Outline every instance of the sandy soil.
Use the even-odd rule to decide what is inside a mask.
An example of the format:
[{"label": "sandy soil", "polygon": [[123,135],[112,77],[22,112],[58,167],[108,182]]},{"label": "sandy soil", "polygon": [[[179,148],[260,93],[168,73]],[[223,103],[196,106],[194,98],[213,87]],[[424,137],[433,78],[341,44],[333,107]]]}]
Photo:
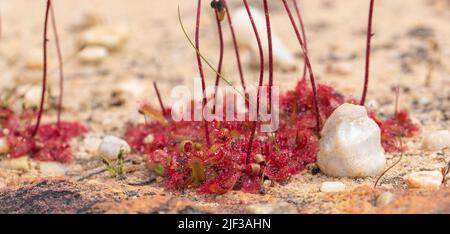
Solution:
[{"label": "sandy soil", "polygon": [[[65,119],[79,121],[89,126],[90,132],[82,138],[72,142],[77,159],[70,167],[70,175],[75,177],[101,165],[99,158],[87,148],[85,139],[104,136],[105,134],[122,135],[129,123],[145,121],[137,112],[137,105],[141,100],[157,101],[152,88],[152,81],[157,81],[167,103],[171,103],[169,95],[171,87],[182,84],[192,87],[192,80],[198,78],[194,52],[182,34],[177,17],[177,4],[180,4],[184,24],[193,33],[195,17],[195,4],[190,1],[106,0],[67,0],[55,2],[62,47],[66,63]],[[400,106],[409,111],[421,128],[422,136],[433,130],[450,129],[450,58],[450,3],[446,1],[410,0],[379,0],[375,10],[371,80],[367,105],[381,115],[393,114],[395,94],[393,90],[396,85],[401,85]],[[127,181],[117,181],[106,173],[89,178],[88,182],[111,186],[123,191],[131,188],[139,192],[140,196],[126,196],[119,199],[133,213],[133,201],[148,201],[142,204],[149,204],[156,195],[162,194],[191,202],[198,206],[208,207],[208,212],[221,212],[217,207],[229,205],[225,212],[244,212],[242,204],[288,202],[300,212],[310,213],[397,212],[449,212],[447,198],[446,209],[436,211],[436,206],[425,207],[411,206],[411,199],[428,199],[433,193],[425,191],[407,190],[402,177],[411,172],[438,169],[444,166],[450,156],[450,152],[430,152],[422,149],[422,139],[418,138],[405,140],[409,148],[403,161],[386,175],[377,191],[370,189],[375,179],[331,178],[322,174],[313,175],[308,171],[294,177],[286,184],[266,185],[265,195],[250,195],[234,191],[222,196],[198,196],[194,192],[174,193],[165,192],[159,179],[141,187],[130,185],[131,181],[145,182],[150,176],[140,161],[130,167]],[[310,54],[319,82],[331,85],[347,96],[359,97],[362,89],[364,66],[365,36],[368,2],[359,0],[333,1],[328,0],[314,1],[302,1]],[[1,0],[0,4],[2,16],[2,37],[0,43],[0,92],[5,92],[10,87],[18,87],[17,96],[34,86],[39,86],[42,71],[29,69],[25,66],[32,55],[40,52],[45,1]],[[125,24],[130,30],[130,37],[124,48],[111,54],[103,63],[94,66],[81,64],[76,58],[78,32],[72,28],[85,13],[92,13],[109,25]],[[274,31],[297,56],[299,69],[287,72],[277,69],[275,75],[276,83],[283,91],[293,88],[301,72],[302,61],[296,39],[280,2],[274,1],[271,6]],[[215,23],[211,14],[204,13],[201,36],[203,53],[214,65],[219,58]],[[54,121],[57,93],[57,63],[53,40],[50,40],[51,87],[45,121]],[[0,188],[4,187],[4,193],[12,193],[19,180],[38,178],[40,173],[36,170],[25,173],[14,171],[0,170]],[[226,47],[224,74],[236,85],[240,85],[229,35],[226,30]],[[374,207],[374,198],[383,190],[392,191],[402,197],[389,210]],[[337,195],[330,195],[319,192],[321,182],[340,180],[347,185],[348,191]],[[251,67],[248,56],[244,56],[245,71],[247,82],[256,82],[258,70]],[[215,75],[206,68],[207,84],[213,84]],[[387,155],[389,165],[399,158],[398,154]],[[444,199],[449,190],[444,188],[439,191]],[[431,63],[433,67],[428,86],[427,79]],[[239,1],[232,1],[232,7],[240,6]],[[124,209],[108,211],[115,212],[128,212]],[[259,7],[258,1],[248,1]],[[21,106],[22,98],[15,105]],[[438,45],[438,49],[433,49],[433,44]]]}]

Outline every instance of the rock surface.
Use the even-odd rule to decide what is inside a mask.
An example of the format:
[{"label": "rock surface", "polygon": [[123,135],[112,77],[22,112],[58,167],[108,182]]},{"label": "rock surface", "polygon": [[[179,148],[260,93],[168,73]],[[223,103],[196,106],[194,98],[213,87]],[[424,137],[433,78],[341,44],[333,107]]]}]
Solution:
[{"label": "rock surface", "polygon": [[326,122],[321,133],[322,137],[319,142],[320,146],[320,150],[318,154],[317,164],[324,173],[331,176],[340,177],[359,177],[376,176],[383,172],[386,162],[384,151],[381,145],[380,127],[368,116],[365,107],[346,103],[337,108],[332,114]]},{"label": "rock surface", "polygon": [[408,187],[411,188],[437,188],[441,186],[443,178],[442,173],[438,171],[421,171],[419,172],[415,172],[410,174],[405,177],[405,181]]}]

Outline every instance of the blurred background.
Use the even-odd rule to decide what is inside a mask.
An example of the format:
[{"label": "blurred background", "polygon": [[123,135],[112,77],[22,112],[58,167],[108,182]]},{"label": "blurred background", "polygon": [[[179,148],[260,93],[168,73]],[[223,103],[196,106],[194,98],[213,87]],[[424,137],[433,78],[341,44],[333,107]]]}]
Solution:
[{"label": "blurred background", "polygon": [[[54,7],[65,64],[66,90],[65,112],[66,118],[82,119],[99,131],[117,131],[123,128],[118,121],[142,121],[135,110],[139,101],[146,99],[156,103],[156,97],[152,88],[152,81],[157,81],[166,102],[170,103],[169,90],[176,85],[187,85],[191,87],[193,79],[199,79],[194,51],[181,31],[176,11],[179,4],[183,22],[193,39],[197,0],[54,0]],[[449,95],[450,33],[450,0],[377,0],[375,4],[373,48],[369,97],[369,104],[381,111],[390,111],[393,98],[392,86],[402,84],[407,89],[416,91],[405,96],[404,107],[413,107],[415,99],[426,97],[431,100],[437,96],[444,98]],[[331,85],[344,94],[358,98],[362,90],[367,19],[369,0],[298,0],[305,24],[310,54],[315,72],[319,82]],[[42,47],[45,0],[0,0],[2,31],[0,42],[0,92],[13,91],[24,102],[33,105],[42,75]],[[280,0],[270,0],[270,7],[273,31],[294,58],[294,67],[276,65],[275,82],[283,90],[292,89],[302,74],[303,60],[295,35]],[[201,29],[201,51],[212,64],[217,64],[219,55],[217,27],[209,1],[203,0]],[[228,26],[225,20],[222,24],[225,37],[225,56],[223,73],[234,85],[239,86],[239,78]],[[257,58],[248,46],[255,43],[254,39],[244,37],[241,49],[246,82],[256,84],[258,75]],[[51,26],[49,32],[49,75],[50,83],[48,107],[55,106],[58,85],[57,60]],[[97,33],[113,40],[113,45],[84,51],[89,33]],[[243,5],[240,0],[227,0],[232,12],[238,12]],[[204,64],[208,84],[214,84],[215,74]],[[255,9],[262,10],[262,0],[248,0]],[[431,77],[431,90],[421,89]],[[52,118],[53,111],[50,107],[48,118]],[[234,24],[245,24],[239,21]]]}]

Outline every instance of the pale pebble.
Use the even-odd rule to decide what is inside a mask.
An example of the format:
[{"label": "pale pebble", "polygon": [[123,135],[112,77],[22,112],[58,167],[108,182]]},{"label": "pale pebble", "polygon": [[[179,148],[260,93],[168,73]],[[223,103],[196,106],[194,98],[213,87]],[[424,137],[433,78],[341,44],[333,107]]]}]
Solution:
[{"label": "pale pebble", "polygon": [[395,195],[393,193],[389,192],[383,192],[383,193],[379,195],[376,201],[376,206],[378,207],[382,207],[390,203],[395,199]]},{"label": "pale pebble", "polygon": [[3,137],[1,137],[0,140],[0,155],[7,154],[8,154],[10,149],[5,138]]},{"label": "pale pebble", "polygon": [[338,181],[334,182],[323,182],[321,185],[320,190],[321,192],[330,193],[341,192],[345,190],[346,186],[341,182]]},{"label": "pale pebble", "polygon": [[130,147],[126,141],[118,137],[109,135],[111,136],[105,136],[102,140],[99,147],[98,152],[101,156],[111,159],[117,159],[118,156],[121,150],[126,154],[131,152],[131,148]]},{"label": "pale pebble", "polygon": [[408,188],[438,188],[442,184],[443,176],[441,172],[439,171],[421,171],[419,172],[415,172],[408,175],[404,178]]},{"label": "pale pebble", "polygon": [[448,130],[440,130],[429,133],[424,139],[423,142],[424,147],[429,150],[435,151],[437,150],[441,150],[446,148],[450,148],[450,131]]},{"label": "pale pebble", "polygon": [[29,159],[29,157],[25,156],[21,157],[12,159],[5,159],[0,162],[0,167],[4,169],[15,170],[25,172],[27,172],[31,170],[31,163]]},{"label": "pale pebble", "polygon": [[44,175],[45,176],[62,176],[66,174],[68,170],[66,165],[56,162],[39,162],[38,165],[40,173]]},{"label": "pale pebble", "polygon": [[338,107],[327,120],[321,132],[322,137],[319,142],[320,148],[318,155],[317,164],[322,172],[330,176],[339,177],[360,177],[375,176],[382,173],[386,164],[386,160],[381,143],[381,132],[379,126],[375,123],[373,119],[369,118],[365,107],[346,103]]},{"label": "pale pebble", "polygon": [[78,56],[79,60],[83,63],[88,64],[96,64],[100,63],[106,59],[108,57],[109,53],[107,49],[103,47],[99,46],[88,46],[81,51]]}]

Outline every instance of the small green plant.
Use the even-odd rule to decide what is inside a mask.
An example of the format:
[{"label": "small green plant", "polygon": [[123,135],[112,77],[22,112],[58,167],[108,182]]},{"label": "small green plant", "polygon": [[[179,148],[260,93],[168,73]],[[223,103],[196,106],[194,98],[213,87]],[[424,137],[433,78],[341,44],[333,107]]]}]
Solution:
[{"label": "small green plant", "polygon": [[105,166],[107,171],[114,177],[119,177],[119,178],[123,177],[125,171],[124,168],[124,161],[125,151],[122,149],[121,149],[118,155],[116,160],[112,160],[106,157],[102,156],[102,161]]}]

